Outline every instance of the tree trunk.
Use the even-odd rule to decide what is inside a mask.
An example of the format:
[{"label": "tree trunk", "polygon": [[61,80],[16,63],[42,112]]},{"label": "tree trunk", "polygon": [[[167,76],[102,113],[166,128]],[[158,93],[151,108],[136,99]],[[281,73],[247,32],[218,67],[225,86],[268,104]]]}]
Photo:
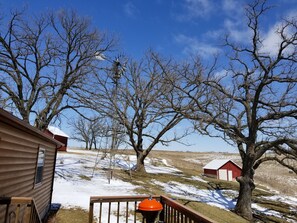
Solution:
[{"label": "tree trunk", "polygon": [[91,140],[89,144],[89,146],[88,150],[91,150],[93,145],[92,140]]},{"label": "tree trunk", "polygon": [[137,163],[134,169],[134,171],[139,172],[147,173],[146,172],[144,162],[146,156],[142,153],[144,152],[138,152],[137,155]]},{"label": "tree trunk", "polygon": [[238,200],[235,208],[235,212],[239,215],[248,220],[251,221],[253,218],[251,206],[252,202],[252,196],[253,186],[249,183],[247,179],[240,179],[242,180],[238,180],[240,184],[240,187]]},{"label": "tree trunk", "polygon": [[239,182],[240,186],[238,199],[235,208],[235,213],[250,221],[254,220],[253,219],[253,215],[251,206],[252,204],[252,191],[254,190],[255,186],[253,179],[254,173],[253,166],[253,162],[250,160],[248,160],[247,164],[243,164],[242,176],[238,177],[236,180]]}]

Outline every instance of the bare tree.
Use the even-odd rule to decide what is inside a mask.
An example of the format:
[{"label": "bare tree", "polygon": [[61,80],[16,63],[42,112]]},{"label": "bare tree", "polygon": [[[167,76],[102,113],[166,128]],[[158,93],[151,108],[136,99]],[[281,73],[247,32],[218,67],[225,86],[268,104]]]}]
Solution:
[{"label": "bare tree", "polygon": [[[130,61],[125,72],[124,71],[116,84],[115,79],[115,69],[109,72],[99,74],[94,86],[89,88],[96,90],[89,103],[93,104],[93,108],[102,114],[115,120],[119,129],[127,135],[127,142],[135,151],[137,158],[137,164],[134,169],[136,171],[145,172],[144,160],[155,146],[159,143],[166,145],[173,141],[177,141],[182,138],[185,134],[178,135],[173,133],[165,135],[171,130],[182,120],[182,115],[176,114],[165,100],[165,95],[170,93],[172,88],[163,81],[161,75],[161,70],[157,63],[153,61],[151,53],[141,62]],[[116,87],[116,96],[114,93]]]},{"label": "bare tree", "polygon": [[92,148],[97,149],[98,144],[98,140],[101,138],[111,137],[111,127],[109,127],[103,119],[95,118],[84,118],[80,116],[79,118],[71,123],[71,125],[73,128],[73,132],[71,138],[79,142],[81,142],[85,143],[85,149],[87,150],[91,150]]},{"label": "bare tree", "polygon": [[105,34],[93,29],[87,19],[80,17],[74,12],[69,12],[61,11],[56,14],[43,14],[39,16],[33,17],[26,15],[25,12],[13,11],[7,21],[7,25],[3,26],[5,20],[3,19],[0,31],[0,88],[2,99],[6,103],[12,103],[13,107],[24,121],[30,122],[40,129],[44,129],[57,117],[64,111],[68,109],[74,110],[78,112],[82,105],[75,99],[76,93],[84,89],[84,83],[88,81],[93,72],[93,68],[98,65],[99,61],[94,58],[98,53],[108,51],[112,46],[114,41]]},{"label": "bare tree", "polygon": [[[242,176],[237,178],[240,185],[239,195],[235,209],[236,213],[249,220],[253,219],[251,204],[252,200],[252,193],[255,188],[254,178],[255,170],[264,162],[273,160],[297,173],[297,72],[297,25],[296,18],[286,19],[278,27],[276,31],[279,40],[276,52],[265,51],[264,44],[260,29],[261,18],[269,8],[264,1],[258,0],[247,7],[248,26],[252,34],[251,41],[241,45],[226,40],[226,45],[232,49],[229,58],[230,65],[229,69],[218,72],[216,62],[213,66],[205,67],[197,59],[191,64],[186,64],[180,67],[178,74],[181,78],[181,82],[170,82],[175,85],[176,93],[170,99],[175,110],[194,122],[196,129],[201,133],[209,136],[220,137],[237,147],[242,160]],[[164,74],[168,73],[164,68]]]}]

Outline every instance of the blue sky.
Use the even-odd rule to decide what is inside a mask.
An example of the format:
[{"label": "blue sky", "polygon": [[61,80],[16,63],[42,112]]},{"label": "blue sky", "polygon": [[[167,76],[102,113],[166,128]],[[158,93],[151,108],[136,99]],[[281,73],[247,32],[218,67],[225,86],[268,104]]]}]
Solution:
[{"label": "blue sky", "polygon": [[[26,0],[12,0],[8,1],[0,0],[1,12],[8,13],[10,9],[26,7],[30,12],[38,14],[50,10],[73,9],[81,15],[89,17],[93,26],[116,36],[119,40],[118,50],[123,53],[131,57],[139,58],[150,48],[155,50],[166,56],[170,56],[181,60],[185,59],[192,54],[198,54],[206,60],[211,59],[211,56],[216,53],[224,54],[223,42],[223,38],[227,33],[232,40],[239,42],[246,41],[249,36],[249,32],[246,27],[246,19],[244,15],[244,6],[251,1],[237,0],[120,0]],[[267,50],[273,51],[273,46],[277,40],[273,31],[282,18],[290,16],[297,16],[297,0],[270,0],[267,4],[275,6],[261,21],[261,31],[265,39],[265,46]],[[226,151],[230,146],[220,141],[194,135],[187,139],[194,146],[188,147],[172,145],[172,148],[182,148],[186,150],[194,150],[198,149],[205,150]]]},{"label": "blue sky", "polygon": [[[145,51],[149,48],[159,51],[160,53],[182,59],[190,54],[195,54],[200,53],[203,58],[222,51],[223,36],[227,33],[235,40],[243,40],[247,37],[246,22],[244,15],[244,6],[251,1],[237,0],[125,0],[29,0],[19,0],[3,1],[0,1],[0,7],[7,10],[14,8],[26,7],[34,13],[41,13],[48,10],[73,9],[77,11],[80,15],[89,17],[93,26],[113,34],[119,38],[119,49],[126,54],[133,57],[141,57]],[[263,19],[262,24],[263,32],[267,33],[281,18],[291,14],[296,14],[297,8],[297,0],[271,0],[267,3],[275,6]]]}]

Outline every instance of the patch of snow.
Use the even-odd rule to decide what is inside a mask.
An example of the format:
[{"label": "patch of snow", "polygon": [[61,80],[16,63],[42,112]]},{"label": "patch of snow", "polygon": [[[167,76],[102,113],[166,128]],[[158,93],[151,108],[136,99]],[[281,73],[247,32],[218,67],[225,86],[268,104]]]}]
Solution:
[{"label": "patch of snow", "polygon": [[57,157],[56,174],[54,185],[53,198],[53,202],[60,203],[65,207],[80,207],[86,210],[89,210],[89,202],[90,196],[115,195],[131,195],[136,194],[132,191],[137,187],[129,183],[116,179],[112,179],[109,184],[106,174],[101,168],[108,166],[108,162],[104,160],[97,165],[95,171],[93,172],[96,156],[88,154],[80,154],[58,153]]},{"label": "patch of snow", "polygon": [[[58,153],[57,157],[56,174],[54,184],[53,197],[52,202],[57,203],[61,203],[64,208],[78,207],[88,211],[89,209],[90,196],[107,196],[130,195],[136,195],[133,189],[138,188],[130,183],[114,178],[110,180],[110,184],[108,181],[106,171],[102,170],[109,166],[109,159],[98,160],[98,153],[93,151],[72,151],[72,153]],[[107,222],[108,208],[103,209],[102,221]],[[99,210],[98,205],[94,204],[94,216],[98,216]],[[116,222],[116,216],[111,215],[111,222]],[[125,219],[121,219],[126,215],[122,215],[120,222],[124,222]],[[119,160],[118,165],[122,165],[126,162],[120,162]],[[112,213],[118,207],[112,207]],[[128,208],[132,210],[132,205]]]},{"label": "patch of snow", "polygon": [[204,164],[199,160],[195,159],[191,158],[192,159],[184,159],[185,161],[199,164]]},{"label": "patch of snow", "polygon": [[190,178],[196,181],[199,181],[204,183],[208,183],[209,182],[205,180],[200,177],[196,176],[193,176]]},{"label": "patch of snow", "polygon": [[279,212],[266,208],[265,208],[254,203],[253,202],[252,207],[253,209],[259,212],[264,212],[266,216],[267,215],[273,216],[277,217],[282,218],[282,216]]},{"label": "patch of snow", "polygon": [[[152,165],[159,162],[154,162],[153,160],[148,157],[147,157],[144,162],[145,162],[145,166],[146,170],[148,173],[159,174],[159,173],[172,174],[180,173],[182,172],[178,169],[169,165],[165,159],[160,160],[160,162],[167,166],[161,166]],[[116,157],[116,166],[119,167],[124,168],[122,169],[128,170],[134,167],[135,167],[137,161],[135,155],[131,155],[127,157],[118,155]],[[125,161],[128,160],[129,160],[129,162]]]},{"label": "patch of snow", "polygon": [[[172,182],[164,183],[157,181],[153,181],[155,185],[163,186],[161,187],[165,189],[165,191],[173,196],[177,196],[177,197],[194,201],[198,201],[227,210],[233,209],[235,207],[236,201],[234,198],[239,194],[235,191],[231,190],[215,190],[199,189],[193,186],[179,183],[180,182]],[[235,195],[232,199],[228,196],[231,194]]]},{"label": "patch of snow", "polygon": [[106,177],[102,177],[96,176],[89,181],[87,180],[79,180],[73,181],[59,178],[55,179],[54,189],[53,196],[53,203],[61,203],[65,207],[79,207],[88,210],[89,208],[90,196],[104,196],[108,195],[109,196],[122,194],[120,195],[134,195],[133,191],[136,187],[129,183],[114,179],[111,180],[110,185]]},{"label": "patch of snow", "polygon": [[161,160],[164,165],[166,166],[170,166],[167,161],[166,159],[163,159]]},{"label": "patch of snow", "polygon": [[[173,182],[173,181],[166,183],[154,180],[153,183],[160,186],[165,189],[167,193],[180,198],[195,201],[206,203],[206,204],[227,210],[231,210],[235,208],[236,202],[237,202],[238,192],[233,190],[212,190],[200,189],[195,187],[191,185],[182,184],[178,182]],[[267,209],[256,204],[251,204],[254,211],[263,213],[281,218],[284,218],[282,214],[277,211]],[[269,197],[263,196],[263,199],[277,200],[297,207],[297,198],[291,197],[271,196]],[[297,211],[294,208],[293,211]],[[285,219],[288,221],[291,219]]]},{"label": "patch of snow", "polygon": [[129,170],[134,168],[135,166],[136,165],[130,162],[128,162],[124,160],[116,159],[115,162],[118,167],[120,167],[125,170]]},{"label": "patch of snow", "polygon": [[297,198],[291,196],[287,196],[283,195],[282,196],[278,195],[275,195],[271,196],[263,196],[261,197],[267,200],[277,201],[288,204],[288,205],[295,206],[297,209]]},{"label": "patch of snow", "polygon": [[155,166],[147,166],[145,167],[147,172],[150,173],[159,174],[157,173],[173,174],[177,174],[181,173],[181,171],[173,167],[160,167],[162,168]]}]

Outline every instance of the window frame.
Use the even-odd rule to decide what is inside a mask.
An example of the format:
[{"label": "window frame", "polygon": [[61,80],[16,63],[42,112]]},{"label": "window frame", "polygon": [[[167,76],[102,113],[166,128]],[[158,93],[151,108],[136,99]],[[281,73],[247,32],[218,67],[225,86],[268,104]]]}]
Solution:
[{"label": "window frame", "polygon": [[45,148],[39,147],[38,150],[36,162],[36,168],[34,181],[34,185],[38,185],[42,184],[43,180],[43,175],[45,162],[46,150]]}]

